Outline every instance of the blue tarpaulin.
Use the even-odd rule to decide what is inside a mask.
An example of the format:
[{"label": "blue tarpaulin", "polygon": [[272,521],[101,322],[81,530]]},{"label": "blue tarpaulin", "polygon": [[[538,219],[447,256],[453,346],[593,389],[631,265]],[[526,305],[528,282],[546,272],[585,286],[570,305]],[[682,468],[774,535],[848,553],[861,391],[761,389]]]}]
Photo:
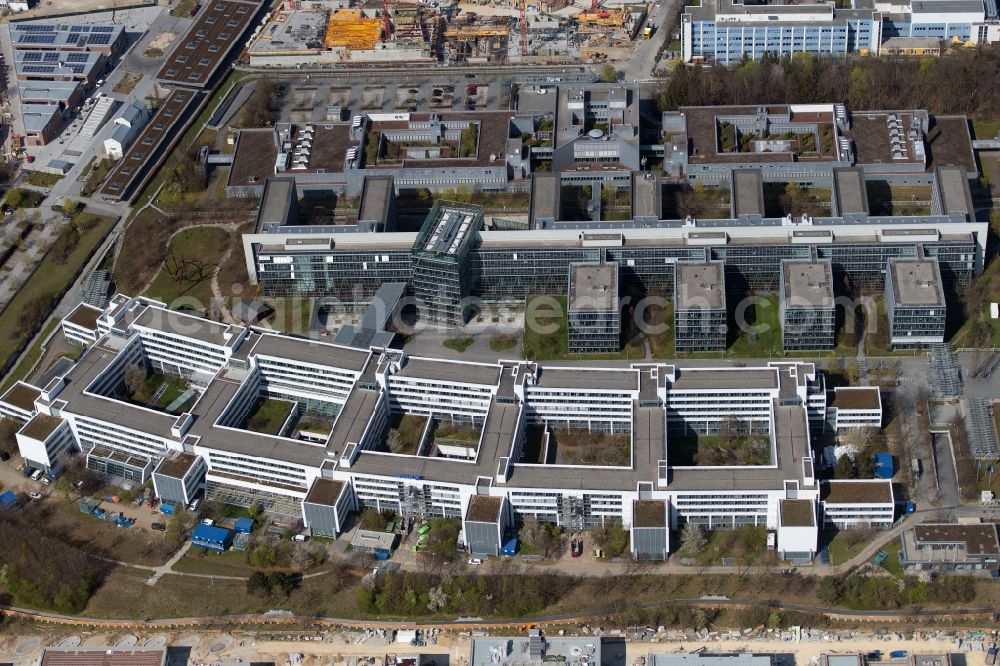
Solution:
[{"label": "blue tarpaulin", "polygon": [[247,517],[236,520],[234,527],[234,530],[238,533],[250,534],[254,525],[254,519]]},{"label": "blue tarpaulin", "polygon": [[233,534],[230,530],[223,528],[209,525],[199,524],[195,528],[192,534],[192,541],[195,546],[207,548],[220,551],[224,551],[228,549],[233,539]]},{"label": "blue tarpaulin", "polygon": [[501,555],[508,556],[512,556],[516,554],[518,545],[518,541],[516,538],[512,538],[503,543],[501,550]]},{"label": "blue tarpaulin", "polygon": [[0,510],[8,511],[16,507],[18,502],[16,494],[12,491],[8,490],[0,495]]}]

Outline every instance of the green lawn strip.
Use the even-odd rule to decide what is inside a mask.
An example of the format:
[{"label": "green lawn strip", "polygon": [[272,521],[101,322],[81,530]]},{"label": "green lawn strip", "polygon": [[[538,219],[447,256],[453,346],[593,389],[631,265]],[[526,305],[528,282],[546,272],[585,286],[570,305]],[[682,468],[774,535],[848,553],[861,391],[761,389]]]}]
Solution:
[{"label": "green lawn strip", "polygon": [[996,137],[998,132],[1000,132],[1000,120],[994,120],[990,121],[974,121],[973,126],[974,134],[976,139],[992,139]]},{"label": "green lawn strip", "polygon": [[112,160],[94,157],[88,167],[86,179],[81,189],[81,195],[87,197],[91,196],[100,187],[114,163]]},{"label": "green lawn strip", "polygon": [[475,338],[470,336],[463,336],[459,337],[448,338],[442,342],[443,346],[447,348],[458,352],[463,353],[475,342]]},{"label": "green lawn strip", "polygon": [[517,338],[514,336],[498,336],[492,338],[489,343],[490,349],[495,352],[502,352],[514,348],[517,344]]},{"label": "green lawn strip", "polygon": [[61,297],[114,225],[117,220],[109,217],[99,217],[92,227],[81,233],[79,240],[71,250],[65,262],[57,263],[48,255],[44,258],[39,266],[10,302],[0,315],[0,331],[5,332],[0,337],[0,367],[5,366],[16,352],[25,339],[33,335],[35,331],[26,329],[21,321],[22,312],[31,305],[40,302],[54,301]]},{"label": "green lawn strip", "polygon": [[52,187],[62,179],[61,175],[38,171],[29,171],[26,177],[26,181],[33,186],[46,188],[47,187]]},{"label": "green lawn strip", "polygon": [[756,296],[757,302],[745,311],[746,324],[750,325],[756,333],[756,338],[752,340],[750,331],[738,331],[738,336],[726,352],[726,356],[749,358],[777,357],[781,355],[782,349],[780,318],[780,309],[777,295],[772,294],[763,296]]},{"label": "green lawn strip", "polygon": [[61,322],[58,320],[52,320],[45,326],[39,334],[36,342],[22,355],[21,359],[11,372],[5,377],[2,384],[0,384],[0,395],[4,392],[17,381],[26,378],[36,362],[40,359],[43,354],[42,344],[48,336]]}]

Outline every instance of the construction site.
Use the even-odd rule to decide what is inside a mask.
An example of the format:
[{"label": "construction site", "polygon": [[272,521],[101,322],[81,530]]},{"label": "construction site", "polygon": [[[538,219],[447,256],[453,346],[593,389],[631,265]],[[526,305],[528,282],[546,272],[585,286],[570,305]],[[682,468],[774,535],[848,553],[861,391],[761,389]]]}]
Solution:
[{"label": "construction site", "polygon": [[325,8],[319,3],[310,3],[311,9],[302,9],[299,0],[290,0],[273,12],[266,24],[252,39],[248,50],[251,67],[316,67],[349,63],[390,62],[434,62],[438,60],[436,44],[439,40],[440,15],[428,5],[397,2],[381,2],[369,3],[359,8]]},{"label": "construction site", "polygon": [[617,4],[604,7],[596,0],[586,7],[560,0],[521,0],[512,6],[494,1],[487,5],[427,3],[417,4],[383,0],[371,0],[357,7],[347,8],[309,2],[309,8],[303,8],[300,0],[287,0],[252,37],[248,50],[251,67],[307,68],[351,64],[396,62],[462,64],[531,63],[535,64],[598,63],[626,58],[633,40],[652,35],[648,4]]}]

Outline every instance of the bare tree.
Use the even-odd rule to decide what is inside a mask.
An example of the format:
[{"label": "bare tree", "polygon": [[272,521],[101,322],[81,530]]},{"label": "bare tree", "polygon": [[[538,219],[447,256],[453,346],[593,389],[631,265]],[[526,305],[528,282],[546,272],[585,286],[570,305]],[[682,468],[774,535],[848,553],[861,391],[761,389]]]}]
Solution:
[{"label": "bare tree", "polygon": [[695,556],[703,550],[707,543],[707,539],[699,525],[691,522],[684,523],[681,536],[681,553],[690,556]]},{"label": "bare tree", "polygon": [[123,379],[126,387],[131,394],[137,394],[143,387],[147,377],[147,373],[144,367],[139,363],[131,363],[125,367]]}]

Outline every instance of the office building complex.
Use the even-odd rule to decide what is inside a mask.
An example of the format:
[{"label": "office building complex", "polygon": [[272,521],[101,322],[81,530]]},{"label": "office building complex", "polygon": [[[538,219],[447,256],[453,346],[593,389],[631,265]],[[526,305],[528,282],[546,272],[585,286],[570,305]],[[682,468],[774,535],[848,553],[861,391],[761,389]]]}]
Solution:
[{"label": "office building complex", "polygon": [[675,348],[677,352],[724,351],[727,345],[728,322],[723,264],[719,262],[698,263],[678,262],[675,269],[676,273],[674,284],[674,324]]},{"label": "office building complex", "polygon": [[936,42],[938,53],[942,42],[972,45],[1000,41],[1000,23],[996,3],[986,0],[959,0],[950,2],[917,0],[893,0],[854,4],[848,9],[825,3],[805,4],[767,4],[734,0],[705,0],[699,5],[686,7],[681,18],[681,56],[687,62],[715,61],[725,65],[739,62],[742,58],[761,59],[764,55],[783,56],[805,53],[816,55],[890,55],[927,50],[931,41]]},{"label": "office building complex", "polygon": [[616,352],[620,349],[621,317],[618,287],[618,265],[614,263],[572,263],[569,269],[567,307],[568,349],[570,353],[587,353]]},{"label": "office building complex", "polygon": [[[485,364],[412,357],[397,350],[350,348],[215,322],[168,310],[156,302],[116,295],[86,335],[88,347],[73,366],[39,388],[20,382],[0,397],[0,411],[24,424],[17,437],[27,465],[57,470],[69,451],[82,451],[90,469],[140,485],[153,478],[159,496],[186,503],[196,496],[302,518],[314,534],[331,535],[341,531],[349,513],[369,507],[415,517],[446,516],[462,517],[471,548],[478,554],[492,554],[502,536],[528,515],[577,530],[615,520],[635,532],[630,539],[637,557],[657,559],[670,549],[667,532],[690,520],[713,530],[760,524],[781,534],[780,503],[790,499],[807,501],[828,524],[880,526],[893,518],[894,504],[889,481],[819,483],[814,474],[809,423],[821,422],[827,410],[823,379],[809,363],[780,362],[754,367],[686,367],[668,363],[637,363],[627,367],[562,367],[519,361]],[[674,439],[712,433],[733,414],[745,422],[762,449],[754,458],[724,462],[690,458],[691,443],[672,445]],[[391,453],[392,418],[409,413],[427,424],[416,450]],[[150,381],[169,380],[176,389],[151,395],[135,394],[124,378],[129,367],[144,369]],[[809,540],[800,534],[794,540],[797,556],[807,558],[816,550],[817,518]],[[89,318],[72,314],[64,329],[76,341]],[[542,438],[542,452],[529,455],[525,442],[529,429]],[[458,441],[448,433],[458,429],[475,435]],[[583,436],[592,448],[568,444]],[[797,518],[793,528],[809,529]]]},{"label": "office building complex", "polygon": [[914,348],[944,341],[946,306],[940,269],[937,261],[933,259],[900,259],[894,258],[889,260],[886,272],[885,299],[891,345],[895,348]]},{"label": "office building complex", "polygon": [[[728,190],[729,213],[673,220],[664,214],[665,179],[615,162],[580,162],[557,173],[502,168],[500,155],[545,159],[543,138],[559,132],[558,120],[577,88],[550,87],[518,92],[528,110],[498,124],[474,111],[462,116],[467,147],[475,131],[479,143],[507,134],[507,152],[497,149],[497,167],[513,178],[496,189],[531,184],[527,222],[482,216],[452,255],[435,255],[426,248],[435,224],[429,220],[420,232],[400,231],[394,222],[393,191],[432,186],[414,171],[427,154],[453,154],[456,129],[445,118],[393,121],[360,116],[348,123],[313,126],[312,140],[267,129],[266,145],[285,151],[278,179],[294,179],[295,191],[264,191],[275,169],[252,171],[276,157],[240,157],[258,135],[242,132],[232,172],[249,190],[264,193],[263,213],[254,232],[243,237],[248,274],[266,296],[309,295],[361,309],[383,282],[405,283],[437,321],[457,322],[464,318],[429,305],[466,298],[492,303],[523,304],[529,293],[568,294],[571,264],[601,262],[618,265],[619,293],[673,293],[677,262],[722,262],[727,293],[742,297],[749,291],[780,291],[783,260],[830,263],[834,288],[883,289],[888,259],[936,258],[944,283],[964,283],[981,270],[987,223],[975,220],[968,195],[968,180],[978,174],[965,118],[932,117],[921,110],[854,112],[839,104],[685,108],[663,116],[664,168],[670,176]],[[791,181],[831,191],[829,210],[813,215],[768,216],[761,191],[766,184]],[[327,224],[293,215],[291,200],[317,189],[362,195],[358,222]],[[870,209],[866,191],[869,180],[930,188],[931,211],[916,215],[877,214]],[[370,165],[364,151],[378,142],[371,159],[396,164],[393,170],[356,169],[357,181],[339,180],[337,160],[348,158]],[[427,173],[482,183],[476,167],[441,157]],[[614,97],[609,88],[584,88],[586,104]],[[607,214],[609,201],[615,202],[614,215]],[[416,156],[400,159],[400,149]],[[634,116],[626,109],[623,122]]]},{"label": "office building complex", "polygon": [[786,260],[782,262],[782,279],[780,284],[779,299],[781,314],[782,345],[785,352],[794,351],[827,350],[833,349],[835,344],[835,310],[832,265],[829,261],[813,262]]}]

